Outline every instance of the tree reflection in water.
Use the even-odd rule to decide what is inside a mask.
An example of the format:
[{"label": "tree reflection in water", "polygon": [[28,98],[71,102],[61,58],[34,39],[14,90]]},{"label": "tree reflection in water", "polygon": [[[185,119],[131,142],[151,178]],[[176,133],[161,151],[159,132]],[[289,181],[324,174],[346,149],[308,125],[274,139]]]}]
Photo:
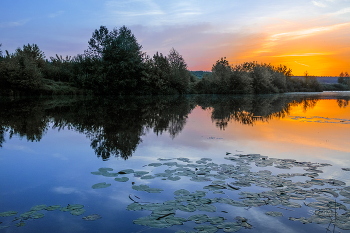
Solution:
[{"label": "tree reflection in water", "polygon": [[[182,97],[167,96],[155,97],[123,97],[111,99],[102,99],[87,97],[62,97],[35,99],[2,99],[0,103],[2,111],[0,113],[0,148],[5,141],[5,133],[9,134],[10,139],[14,134],[29,141],[40,141],[50,127],[57,130],[66,129],[73,130],[86,135],[91,141],[91,145],[97,156],[105,160],[113,156],[120,157],[126,159],[130,157],[142,141],[142,137],[146,132],[153,131],[157,136],[167,132],[173,140],[184,128],[189,114],[197,105],[212,112],[212,121],[223,131],[231,121],[253,126],[255,122],[260,121],[266,122],[273,118],[282,118],[287,116],[293,106],[302,105],[304,110],[312,109],[318,103],[317,96],[271,95],[254,96],[254,95],[232,96],[200,95]],[[347,106],[349,99],[337,99],[339,107]]]}]

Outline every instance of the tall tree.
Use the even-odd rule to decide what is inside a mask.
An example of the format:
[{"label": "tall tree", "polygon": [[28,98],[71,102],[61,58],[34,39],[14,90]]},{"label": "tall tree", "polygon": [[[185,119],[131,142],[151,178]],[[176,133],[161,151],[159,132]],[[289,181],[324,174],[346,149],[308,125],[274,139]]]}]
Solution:
[{"label": "tall tree", "polygon": [[172,48],[169,53],[168,58],[169,63],[171,68],[170,79],[170,83],[171,87],[178,91],[181,94],[187,93],[189,85],[190,75],[189,71],[187,69],[187,65],[184,59],[179,53],[179,52]]}]

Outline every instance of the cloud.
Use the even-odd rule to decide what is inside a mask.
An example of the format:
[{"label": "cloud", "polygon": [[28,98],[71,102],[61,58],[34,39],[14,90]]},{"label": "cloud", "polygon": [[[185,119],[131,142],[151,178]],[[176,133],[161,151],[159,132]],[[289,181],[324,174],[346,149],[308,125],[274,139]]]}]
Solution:
[{"label": "cloud", "polygon": [[298,63],[296,60],[295,63],[297,63],[297,64],[309,67],[309,65],[303,64],[302,63]]},{"label": "cloud", "polygon": [[26,20],[21,20],[13,22],[8,22],[0,23],[0,28],[10,27],[14,27],[21,26],[25,24],[30,20],[28,19],[24,19]]},{"label": "cloud", "polygon": [[325,8],[323,7],[328,7],[326,5],[320,2],[314,1],[311,2],[316,6]]},{"label": "cloud", "polygon": [[320,33],[333,31],[341,28],[350,26],[350,22],[346,23],[342,23],[329,26],[318,27],[300,30],[288,32],[280,33],[270,36],[270,41],[276,41],[281,39],[284,38],[291,40],[292,39],[298,39],[303,37],[312,36]]},{"label": "cloud", "polygon": [[340,10],[333,13],[327,14],[330,16],[335,16],[344,14],[349,13],[350,13],[350,7],[346,8]]},{"label": "cloud", "polygon": [[293,54],[279,55],[271,56],[274,57],[298,57],[303,56],[301,57],[306,56],[316,56],[325,55],[329,55],[332,53],[303,53],[301,54]]},{"label": "cloud", "polygon": [[49,14],[48,17],[53,18],[57,17],[63,14],[65,12],[63,11],[58,11],[55,13]]}]

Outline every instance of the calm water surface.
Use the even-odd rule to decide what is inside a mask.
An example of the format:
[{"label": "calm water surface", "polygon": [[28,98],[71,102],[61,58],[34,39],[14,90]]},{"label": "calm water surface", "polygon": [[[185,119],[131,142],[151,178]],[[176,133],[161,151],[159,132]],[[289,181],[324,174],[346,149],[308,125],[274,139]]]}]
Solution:
[{"label": "calm water surface", "polygon": [[[0,232],[217,232],[349,232],[350,226],[350,187],[350,171],[346,171],[350,166],[350,92],[330,92],[326,93],[249,96],[202,96],[110,99],[58,98],[28,99],[2,99],[0,118],[0,214],[7,211],[15,211],[12,216],[0,217]],[[284,216],[276,217],[266,215],[270,211],[279,212]],[[85,221],[84,216],[101,217],[93,221]],[[44,209],[54,205],[59,205],[55,211]],[[107,187],[96,188],[95,184],[105,183]],[[156,189],[142,190],[143,185]],[[74,208],[68,206],[74,204],[84,205]]]}]

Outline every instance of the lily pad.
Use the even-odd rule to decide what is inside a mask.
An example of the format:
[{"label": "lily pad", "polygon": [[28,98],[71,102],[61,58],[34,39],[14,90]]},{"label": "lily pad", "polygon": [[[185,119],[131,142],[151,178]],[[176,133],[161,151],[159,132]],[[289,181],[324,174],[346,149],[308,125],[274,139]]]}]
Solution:
[{"label": "lily pad", "polygon": [[120,178],[116,178],[113,180],[120,182],[126,182],[130,179],[127,177],[122,177]]},{"label": "lily pad", "polygon": [[127,174],[134,173],[134,170],[132,169],[124,169],[126,170],[122,170],[117,173],[121,174]]},{"label": "lily pad", "polygon": [[192,212],[196,211],[196,207],[193,205],[188,204],[187,206],[183,205],[179,205],[178,208],[180,210],[186,212]]},{"label": "lily pad", "polygon": [[135,224],[152,227],[157,228],[166,228],[172,226],[172,224],[169,224],[164,218],[158,219],[160,217],[150,216],[146,216],[137,219],[133,221]]},{"label": "lily pad", "polygon": [[85,206],[84,205],[78,204],[71,204],[73,205],[68,204],[67,208],[71,210],[80,209],[81,209]]},{"label": "lily pad", "polygon": [[280,212],[273,211],[272,211],[265,212],[266,215],[274,217],[281,217],[284,215]]},{"label": "lily pad", "polygon": [[158,167],[162,165],[162,163],[150,163],[152,164],[148,164],[148,166]]},{"label": "lily pad", "polygon": [[112,185],[110,184],[106,184],[106,182],[101,182],[103,183],[98,183],[93,185],[92,188],[95,189],[107,188],[108,187]]},{"label": "lily pad", "polygon": [[144,175],[146,176],[142,176],[141,179],[154,179],[155,177],[156,176],[148,175]]},{"label": "lily pad", "polygon": [[33,211],[37,211],[45,209],[47,206],[43,204],[44,205],[37,205],[32,207],[31,210]]},{"label": "lily pad", "polygon": [[78,216],[81,215],[85,212],[85,209],[75,209],[70,212],[72,215]]},{"label": "lily pad", "polygon": [[93,215],[89,215],[82,218],[83,220],[88,221],[94,221],[103,217],[99,216],[101,215],[95,214],[91,214]]},{"label": "lily pad", "polygon": [[17,215],[18,212],[16,211],[8,211],[0,213],[0,217],[7,217]]},{"label": "lily pad", "polygon": [[224,232],[235,232],[240,230],[241,228],[241,224],[240,224],[236,222],[226,222],[224,223],[223,223],[217,226],[217,228],[222,229],[223,229]]},{"label": "lily pad", "polygon": [[209,221],[209,219],[208,215],[202,214],[196,214],[198,215],[193,215],[188,218],[187,220],[189,221],[193,221],[198,224],[199,223],[203,223]]},{"label": "lily pad", "polygon": [[195,226],[194,229],[198,230],[200,232],[210,233],[214,233],[218,231],[218,228],[214,226],[210,225],[198,225],[200,226]]},{"label": "lily pad", "polygon": [[44,218],[42,217],[46,216],[42,213],[35,213],[30,216],[34,219]]},{"label": "lily pad", "polygon": [[17,227],[21,227],[25,226],[25,222],[20,222],[14,225]]},{"label": "lily pad", "polygon": [[62,206],[58,205],[51,205],[53,206],[49,206],[44,209],[48,211],[53,211],[58,209]]},{"label": "lily pad", "polygon": [[178,195],[176,196],[181,195],[188,195],[191,193],[189,191],[184,189],[181,189],[176,191],[175,190],[174,195]]},{"label": "lily pad", "polygon": [[197,210],[201,211],[212,212],[216,212],[216,207],[214,205],[210,205],[204,204],[201,206],[197,206]]}]

